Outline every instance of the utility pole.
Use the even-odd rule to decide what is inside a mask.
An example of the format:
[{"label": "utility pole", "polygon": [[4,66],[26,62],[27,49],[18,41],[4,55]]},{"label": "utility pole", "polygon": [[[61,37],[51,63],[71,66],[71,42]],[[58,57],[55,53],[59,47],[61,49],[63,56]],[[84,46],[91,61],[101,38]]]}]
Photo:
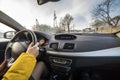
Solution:
[{"label": "utility pole", "polygon": [[36,20],[36,25],[39,25],[39,23],[37,19]]},{"label": "utility pole", "polygon": [[53,27],[57,27],[57,20],[56,11],[54,11],[53,22]]},{"label": "utility pole", "polygon": [[36,24],[35,27],[36,25],[36,29],[37,31],[39,27],[39,23],[37,18],[36,20]]}]

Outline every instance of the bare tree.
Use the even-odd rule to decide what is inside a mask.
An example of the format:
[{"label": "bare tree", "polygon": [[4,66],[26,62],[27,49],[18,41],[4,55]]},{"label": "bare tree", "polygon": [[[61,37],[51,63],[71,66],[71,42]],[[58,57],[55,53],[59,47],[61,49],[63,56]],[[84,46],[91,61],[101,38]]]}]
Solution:
[{"label": "bare tree", "polygon": [[104,0],[103,2],[97,5],[97,6],[93,11],[93,17],[94,17],[100,20],[100,21],[104,21],[103,22],[108,24],[108,25],[112,27],[116,27],[117,26],[120,19],[120,17],[116,16],[118,18],[113,19],[111,13],[112,12],[116,10],[114,9],[115,10],[111,10],[114,8],[112,8],[116,0]]},{"label": "bare tree", "polygon": [[62,18],[61,18],[59,23],[59,27],[65,31],[65,25],[66,27],[65,20]]},{"label": "bare tree", "polygon": [[70,26],[71,22],[73,19],[73,18],[70,14],[66,14],[62,21],[62,25],[66,25],[67,27],[68,32],[70,32]]}]

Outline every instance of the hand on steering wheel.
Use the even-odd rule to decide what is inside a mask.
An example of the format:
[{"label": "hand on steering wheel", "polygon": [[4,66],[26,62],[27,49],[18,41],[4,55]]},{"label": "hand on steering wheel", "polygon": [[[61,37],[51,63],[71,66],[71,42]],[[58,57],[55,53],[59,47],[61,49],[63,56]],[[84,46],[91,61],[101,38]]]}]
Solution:
[{"label": "hand on steering wheel", "polygon": [[38,42],[34,45],[33,46],[33,41],[28,47],[27,51],[25,52],[33,55],[36,57],[39,55],[39,48],[38,45],[39,47],[39,42]]}]

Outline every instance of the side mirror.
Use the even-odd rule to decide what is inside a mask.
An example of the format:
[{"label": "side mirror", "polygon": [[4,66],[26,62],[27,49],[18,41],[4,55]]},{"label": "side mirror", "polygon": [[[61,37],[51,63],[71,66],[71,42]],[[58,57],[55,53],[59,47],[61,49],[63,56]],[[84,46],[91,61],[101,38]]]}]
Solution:
[{"label": "side mirror", "polygon": [[5,32],[3,36],[5,37],[3,38],[9,39],[13,38],[15,36],[16,32],[14,31],[7,31],[9,32]]},{"label": "side mirror", "polygon": [[38,5],[40,5],[44,4],[48,2],[56,2],[61,0],[37,0]]}]

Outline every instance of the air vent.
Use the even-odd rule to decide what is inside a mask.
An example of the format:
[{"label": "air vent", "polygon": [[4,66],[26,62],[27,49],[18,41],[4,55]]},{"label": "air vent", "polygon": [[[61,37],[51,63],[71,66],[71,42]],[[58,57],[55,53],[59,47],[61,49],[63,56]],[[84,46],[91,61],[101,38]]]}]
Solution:
[{"label": "air vent", "polygon": [[74,43],[65,43],[65,45],[64,45],[63,49],[74,49]]},{"label": "air vent", "polygon": [[50,48],[55,49],[55,50],[58,49],[58,43],[51,43],[50,46]]}]

